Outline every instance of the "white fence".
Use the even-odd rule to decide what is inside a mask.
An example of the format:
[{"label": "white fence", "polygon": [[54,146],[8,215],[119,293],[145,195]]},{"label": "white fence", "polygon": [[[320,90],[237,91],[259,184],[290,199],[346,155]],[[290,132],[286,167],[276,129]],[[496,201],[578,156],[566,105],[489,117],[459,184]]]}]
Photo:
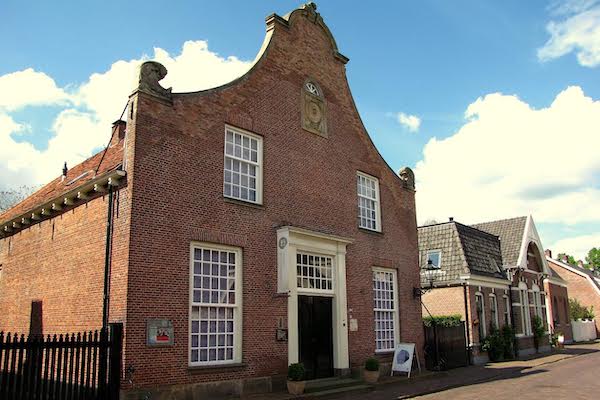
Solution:
[{"label": "white fence", "polygon": [[581,320],[573,321],[572,319],[571,323],[573,334],[573,338],[574,342],[577,342],[594,340],[597,338],[596,331],[595,320]]}]

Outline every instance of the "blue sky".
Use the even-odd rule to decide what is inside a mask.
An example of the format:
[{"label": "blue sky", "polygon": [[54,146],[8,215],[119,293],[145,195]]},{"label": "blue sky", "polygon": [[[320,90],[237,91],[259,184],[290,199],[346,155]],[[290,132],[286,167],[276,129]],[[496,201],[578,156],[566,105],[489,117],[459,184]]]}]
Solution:
[{"label": "blue sky", "polygon": [[[407,164],[417,171],[419,220],[452,217],[468,223],[532,213],[545,246],[581,255],[584,250],[600,242],[600,164],[590,149],[600,144],[600,76],[600,3],[596,0],[541,1],[376,1],[372,2],[319,1],[318,9],[336,38],[340,51],[350,58],[346,72],[364,123],[384,158],[396,170]],[[264,17],[273,12],[283,15],[302,4],[294,1],[161,2],[153,1],[54,2],[5,0],[0,3],[0,38],[0,144],[7,154],[0,162],[0,186],[10,187],[25,181],[41,183],[59,174],[63,158],[76,163],[96,150],[107,140],[109,123],[120,115],[128,90],[125,71],[144,58],[165,58],[175,91],[195,90],[234,78],[255,57],[265,35]],[[9,94],[26,86],[20,100]],[[182,49],[185,42],[195,43],[186,54]]]}]

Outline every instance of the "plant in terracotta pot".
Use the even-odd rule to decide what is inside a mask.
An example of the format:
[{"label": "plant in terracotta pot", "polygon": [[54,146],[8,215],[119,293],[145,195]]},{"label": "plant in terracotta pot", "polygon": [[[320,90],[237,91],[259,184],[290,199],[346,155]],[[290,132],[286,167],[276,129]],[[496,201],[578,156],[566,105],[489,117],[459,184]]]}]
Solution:
[{"label": "plant in terracotta pot", "polygon": [[365,382],[371,384],[375,384],[378,380],[380,372],[379,369],[379,360],[375,358],[368,358],[365,363],[364,378]]},{"label": "plant in terracotta pot", "polygon": [[305,386],[304,376],[305,374],[305,369],[303,363],[295,363],[288,366],[288,377],[287,384],[288,392],[293,395],[299,395],[303,394]]}]

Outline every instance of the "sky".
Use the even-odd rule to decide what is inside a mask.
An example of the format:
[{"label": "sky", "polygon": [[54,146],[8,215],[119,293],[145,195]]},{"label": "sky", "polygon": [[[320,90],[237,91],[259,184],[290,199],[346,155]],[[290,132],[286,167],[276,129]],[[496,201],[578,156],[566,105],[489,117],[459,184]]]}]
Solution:
[{"label": "sky", "polygon": [[[600,247],[600,0],[439,0],[359,2],[324,0],[317,2],[318,9],[336,39],[340,52],[351,59],[346,66],[349,83],[367,130],[387,163],[396,171],[408,165],[416,174],[418,222],[445,221],[450,217],[467,224],[532,214],[544,246],[583,259],[591,247]],[[303,3],[296,1],[178,1],[169,3],[145,0],[87,2],[62,0],[58,2],[1,0],[0,11],[0,190],[45,183],[59,175],[64,161],[73,166],[107,145],[111,123],[119,118],[134,84],[136,67],[144,60],[157,59],[170,71],[161,83],[177,92],[199,90],[225,83],[246,72],[261,46],[265,33],[264,18],[274,12],[282,16]]]}]

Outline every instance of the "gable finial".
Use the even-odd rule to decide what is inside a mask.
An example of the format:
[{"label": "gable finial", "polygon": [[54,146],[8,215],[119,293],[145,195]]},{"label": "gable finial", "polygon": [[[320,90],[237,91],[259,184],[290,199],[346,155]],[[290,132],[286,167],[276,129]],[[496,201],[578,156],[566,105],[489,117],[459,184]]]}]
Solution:
[{"label": "gable finial", "polygon": [[172,94],[172,88],[165,89],[159,83],[167,74],[167,69],[161,64],[155,61],[147,61],[142,63],[139,69],[138,90],[159,97],[171,100]]}]

